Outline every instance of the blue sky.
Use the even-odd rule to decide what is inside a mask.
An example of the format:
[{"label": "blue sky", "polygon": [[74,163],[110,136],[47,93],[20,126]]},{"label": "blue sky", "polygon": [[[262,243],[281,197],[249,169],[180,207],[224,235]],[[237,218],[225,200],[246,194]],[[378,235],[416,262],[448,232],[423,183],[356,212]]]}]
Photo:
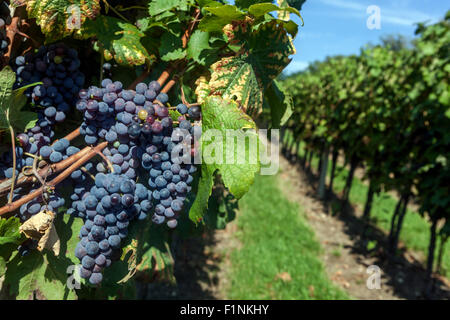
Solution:
[{"label": "blue sky", "polygon": [[[359,52],[361,47],[370,42],[376,44],[381,36],[391,34],[401,34],[413,39],[415,29],[414,22],[436,22],[445,16],[446,11],[450,9],[450,0],[314,0],[307,0],[302,9],[302,14],[305,25],[299,28],[299,33],[294,41],[297,53],[286,69],[287,74],[305,69],[310,63],[316,60],[323,60],[326,56],[354,54]],[[366,12],[369,5],[375,5],[380,8],[381,24],[381,30],[371,30],[367,27],[366,22],[370,15]],[[296,22],[300,23],[300,19],[294,18]]]}]

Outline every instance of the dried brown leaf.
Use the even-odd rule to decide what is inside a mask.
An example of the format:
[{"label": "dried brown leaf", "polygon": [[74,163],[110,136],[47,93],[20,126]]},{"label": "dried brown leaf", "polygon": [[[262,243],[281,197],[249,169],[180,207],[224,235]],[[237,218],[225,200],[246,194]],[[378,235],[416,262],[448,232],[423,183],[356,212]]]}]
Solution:
[{"label": "dried brown leaf", "polygon": [[56,215],[53,212],[44,210],[40,212],[26,221],[20,226],[19,231],[25,234],[26,237],[36,240],[39,240],[37,248],[40,252],[44,249],[48,249],[54,252],[55,255],[59,255],[60,249],[60,240],[53,222]]}]

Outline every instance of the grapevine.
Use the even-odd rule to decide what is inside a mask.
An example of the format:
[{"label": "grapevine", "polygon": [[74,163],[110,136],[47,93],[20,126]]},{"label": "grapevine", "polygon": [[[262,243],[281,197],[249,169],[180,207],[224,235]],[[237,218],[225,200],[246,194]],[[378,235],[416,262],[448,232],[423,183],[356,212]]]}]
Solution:
[{"label": "grapevine", "polygon": [[[44,6],[40,1],[9,4],[9,19],[0,20],[1,70],[0,110],[5,119],[0,122],[2,154],[0,158],[0,222],[8,221],[17,232],[8,239],[8,251],[0,255],[0,274],[6,270],[5,287],[10,287],[17,280],[8,275],[15,272],[12,260],[35,260],[50,254],[63,266],[48,263],[22,275],[18,285],[42,267],[57,268],[75,265],[82,279],[82,290],[70,293],[70,298],[82,297],[92,288],[102,289],[112,287],[119,292],[139,277],[154,278],[156,273],[164,274],[171,258],[170,252],[162,249],[169,246],[173,233],[186,228],[202,228],[216,212],[208,212],[208,203],[214,184],[229,198],[240,198],[248,191],[260,167],[258,156],[237,164],[202,164],[203,130],[236,130],[240,135],[248,128],[257,129],[254,120],[262,111],[264,93],[287,64],[294,51],[292,40],[297,33],[297,24],[276,18],[279,12],[300,16],[301,2],[276,5],[265,3],[225,5],[219,1],[166,2],[162,0],[151,1],[146,8],[113,2],[85,1],[82,5],[79,28],[72,28],[67,9],[73,2],[49,0]],[[10,292],[18,298],[28,298],[36,292],[48,297],[62,293],[66,280],[58,277],[51,289],[42,288],[39,278],[27,291]],[[115,265],[127,263],[130,274],[120,273],[120,281],[111,282],[111,275],[117,272]],[[282,115],[288,107],[282,100],[268,103]],[[51,229],[54,236],[53,243],[44,237]],[[281,118],[274,117],[274,124],[279,127]],[[60,242],[68,250],[59,253]],[[157,241],[153,237],[154,232],[162,235]],[[145,267],[144,261],[151,261],[151,267]],[[270,40],[272,47],[261,45]],[[230,7],[236,13],[229,16]]]},{"label": "grapevine", "polygon": [[428,243],[426,268],[428,285],[426,292],[430,293],[436,253],[436,245],[440,236],[443,249],[448,238],[448,226],[450,215],[448,208],[448,185],[442,182],[449,179],[448,160],[449,156],[448,129],[449,124],[448,99],[448,75],[449,62],[448,44],[444,39],[450,36],[450,11],[444,20],[431,25],[419,25],[416,32],[419,37],[414,48],[379,46],[367,48],[358,56],[333,57],[294,77],[287,79],[284,84],[292,92],[296,108],[285,132],[286,152],[296,154],[300,143],[306,144],[305,156],[302,162],[303,167],[310,163],[313,152],[321,156],[322,181],[319,196],[324,198],[328,156],[332,150],[331,192],[338,154],[341,154],[350,168],[342,195],[343,209],[348,201],[356,168],[363,168],[368,187],[363,217],[366,224],[360,235],[365,237],[371,224],[371,212],[375,196],[383,191],[394,191],[397,195],[397,204],[389,222],[387,253],[397,255],[403,222],[408,213],[408,204],[415,203],[419,208],[417,212],[425,218],[430,231]]}]

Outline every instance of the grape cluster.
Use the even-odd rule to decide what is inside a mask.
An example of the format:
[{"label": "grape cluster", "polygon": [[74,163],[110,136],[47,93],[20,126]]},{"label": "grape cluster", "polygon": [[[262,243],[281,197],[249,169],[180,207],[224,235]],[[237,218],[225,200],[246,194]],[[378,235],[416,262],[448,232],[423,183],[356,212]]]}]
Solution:
[{"label": "grape cluster", "polygon": [[[75,253],[82,263],[81,275],[93,284],[102,282],[102,269],[110,265],[115,250],[120,250],[120,239],[126,237],[128,224],[131,219],[145,220],[151,214],[153,223],[160,224],[166,222],[170,228],[176,227],[178,217],[182,210],[193,179],[192,174],[196,171],[196,167],[190,164],[191,152],[183,152],[187,147],[191,147],[195,128],[189,120],[200,120],[200,109],[196,107],[189,108],[181,103],[177,108],[178,116],[176,128],[168,107],[168,95],[161,91],[161,86],[156,80],[147,84],[139,83],[134,90],[124,90],[121,82],[104,79],[100,87],[92,86],[79,92],[79,100],[76,104],[76,109],[83,113],[83,122],[80,127],[80,133],[88,145],[93,145],[105,140],[109,144],[102,152],[107,161],[96,163],[95,185],[88,186],[89,179],[82,178],[81,172],[76,172],[72,178],[77,184],[74,190],[72,207],[69,212],[85,219],[85,223],[80,233],[81,240]],[[147,186],[136,182],[138,177],[149,182]]]},{"label": "grape cluster", "polygon": [[[21,206],[19,211],[21,220],[24,221],[28,219],[32,216],[44,210],[47,210],[55,212],[65,204],[64,198],[55,191],[47,191],[40,196]],[[70,146],[70,142],[66,139],[60,139],[50,146],[43,146],[39,151],[39,161],[44,160],[48,163],[54,164],[62,161],[75,154],[80,150],[74,146]],[[26,157],[27,166],[32,167],[34,159],[33,157]],[[30,193],[41,186],[40,181],[31,186]],[[14,191],[18,194],[23,193],[22,189],[17,189]]]},{"label": "grape cluster", "polygon": [[0,18],[0,65],[1,67],[1,62],[3,55],[7,52],[8,48],[8,42],[3,30],[5,25],[5,21],[4,20]]},{"label": "grape cluster", "polygon": [[27,131],[28,138],[22,137],[25,152],[33,154],[37,154],[42,147],[50,145],[53,139],[55,134],[53,130],[56,123],[60,123],[64,121],[73,104],[76,102],[79,90],[83,87],[86,78],[80,70],[79,72],[80,62],[77,51],[68,47],[62,43],[46,46],[42,46],[34,53],[29,52],[23,56],[19,56],[15,59],[13,67],[17,75],[17,80],[15,84],[15,88],[38,82],[44,83],[28,89],[24,94],[32,100],[32,104],[38,115],[38,120],[35,126]]},{"label": "grape cluster", "polygon": [[[10,179],[13,175],[13,155],[12,150],[8,150],[8,151],[0,155],[0,177],[1,179],[5,178]],[[30,163],[29,159],[28,162],[23,158],[24,152],[23,148],[19,146],[16,146],[16,177],[20,171],[28,163]]]},{"label": "grape cluster", "polygon": [[[51,145],[55,135],[53,130],[55,124],[64,121],[71,105],[76,103],[78,92],[84,83],[84,75],[79,71],[80,63],[76,50],[68,48],[63,43],[40,47],[36,52],[17,57],[12,65],[18,78],[13,87],[18,88],[41,81],[44,85],[37,85],[26,90],[25,95],[31,99],[33,108],[37,112],[38,120],[35,126],[25,132],[16,135],[16,178],[26,166],[30,171],[36,158],[39,162],[43,160],[49,163],[57,163],[76,153],[79,149],[70,145],[68,140],[62,139]],[[64,199],[56,193],[50,191],[20,207],[20,219],[25,220],[44,209],[48,209],[54,211],[64,205]],[[0,161],[0,178],[13,178],[13,160],[12,151],[2,154]],[[13,201],[19,197],[20,192],[31,192],[41,185],[37,183],[26,190],[17,187],[13,196]]]},{"label": "grape cluster", "polygon": [[[176,107],[180,115],[177,120],[179,126],[174,128],[174,123],[167,106],[168,100],[168,95],[161,91],[161,86],[157,81],[153,81],[148,84],[139,83],[134,90],[124,90],[121,82],[113,82],[109,79],[104,79],[101,88],[93,86],[80,92],[80,99],[77,103],[77,109],[84,113],[84,121],[80,128],[80,132],[84,137],[86,144],[95,144],[102,140],[108,141],[110,145],[102,151],[112,165],[114,172],[118,174],[123,174],[132,179],[147,174],[149,188],[152,192],[153,204],[155,208],[152,221],[157,224],[167,223],[170,228],[176,227],[178,216],[183,209],[184,202],[190,189],[196,167],[190,164],[192,155],[191,150],[195,128],[188,119],[193,120],[200,120],[200,108],[197,106],[189,108],[182,103]],[[100,162],[97,168],[99,172],[106,172],[107,168]],[[145,213],[139,217],[145,219]]]},{"label": "grape cluster", "polygon": [[[177,219],[183,208],[187,195],[191,190],[191,184],[193,181],[192,173],[196,172],[196,167],[191,164],[192,153],[191,155],[194,132],[195,127],[182,116],[178,118],[180,126],[163,132],[161,136],[154,136],[146,141],[145,146],[145,152],[142,157],[141,166],[149,172],[148,185],[152,191],[155,207],[154,214],[151,220],[156,224],[163,224],[165,221],[170,228],[177,227]],[[184,109],[185,105],[178,105],[178,111]]]},{"label": "grape cluster", "polygon": [[104,268],[109,266],[114,259],[120,257],[121,249],[121,240],[127,236],[127,229],[130,221],[139,215],[141,211],[145,212],[151,209],[151,193],[141,184],[137,184],[127,176],[113,173],[98,173],[95,177],[95,184],[89,191],[85,193],[82,200],[78,206],[78,210],[84,213],[86,218],[84,225],[81,229],[79,235],[81,240],[77,246],[75,252],[76,257],[81,261],[82,266],[80,272],[82,278],[89,279],[90,283],[95,285],[100,283],[103,277],[101,272]]}]

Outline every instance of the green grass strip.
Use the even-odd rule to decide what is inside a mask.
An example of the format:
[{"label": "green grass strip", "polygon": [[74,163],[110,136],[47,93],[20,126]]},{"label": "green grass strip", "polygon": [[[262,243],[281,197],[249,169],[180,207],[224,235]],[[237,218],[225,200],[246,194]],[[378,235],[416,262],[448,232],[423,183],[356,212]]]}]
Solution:
[{"label": "green grass strip", "polygon": [[243,247],[232,252],[231,257],[231,283],[228,295],[229,299],[348,299],[347,294],[340,290],[330,281],[320,260],[321,248],[307,224],[297,204],[289,202],[281,193],[277,185],[277,176],[259,176],[249,192],[239,202],[240,210],[237,221],[239,231],[237,235]]}]

